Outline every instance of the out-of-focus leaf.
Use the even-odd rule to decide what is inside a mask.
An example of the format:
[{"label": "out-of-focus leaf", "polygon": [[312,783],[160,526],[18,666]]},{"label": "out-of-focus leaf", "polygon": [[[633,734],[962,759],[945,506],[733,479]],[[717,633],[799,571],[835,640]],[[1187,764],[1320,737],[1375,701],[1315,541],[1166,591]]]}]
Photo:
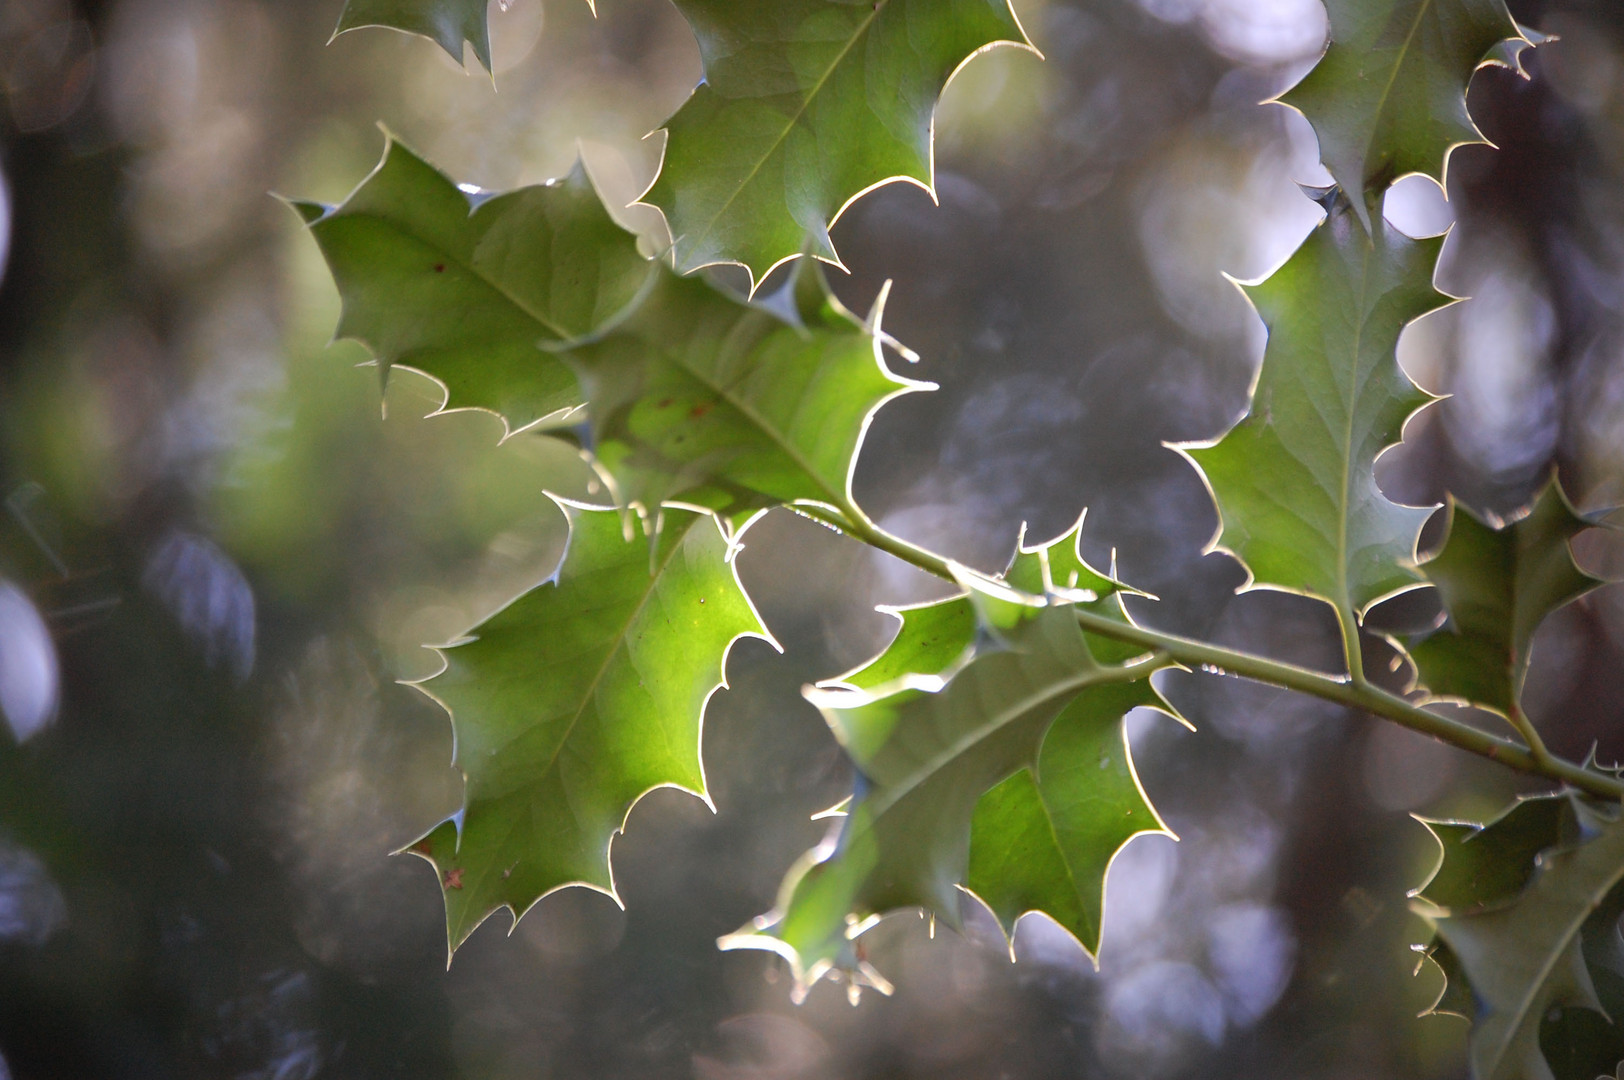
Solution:
[{"label": "out-of-focus leaf", "polygon": [[1447,152],[1456,145],[1484,141],[1468,114],[1465,95],[1472,73],[1485,63],[1515,61],[1517,49],[1500,47],[1510,38],[1517,47],[1529,45],[1506,10],[1504,0],[1327,0],[1331,43],[1316,67],[1279,100],[1303,112],[1317,132],[1323,163],[1352,200],[1361,222],[1370,230],[1380,196],[1395,179],[1417,172],[1441,180]]},{"label": "out-of-focus leaf", "polygon": [[932,386],[899,378],[886,369],[877,332],[880,304],[866,324],[850,316],[827,291],[817,267],[803,269],[787,288],[795,291],[797,318],[789,321],[775,307],[738,301],[701,280],[662,272],[626,319],[599,338],[566,352],[591,400],[592,451],[614,482],[618,500],[652,512],[668,500],[703,506],[730,517],[779,503],[812,502],[840,508],[849,504],[849,478],[871,415],[892,396]]},{"label": "out-of-focus leaf", "polygon": [[710,516],[672,509],[651,553],[648,541],[624,537],[621,517],[613,512],[570,510],[572,535],[554,581],[535,588],[474,629],[468,641],[444,648],[446,668],[422,687],[452,714],[457,760],[466,778],[465,808],[410,848],[435,864],[445,893],[449,942],[454,950],[484,918],[504,906],[519,916],[544,894],[567,884],[586,884],[614,895],[607,847],[637,798],[656,786],[673,786],[705,797],[699,739],[703,709],[720,682],[726,653],[739,636],[766,635],[735,577],[729,545]]},{"label": "out-of-focus leaf", "polygon": [[1118,851],[1136,835],[1158,832],[1171,835],[1148,801],[1133,766],[1123,718],[1136,707],[1169,709],[1147,679],[1131,683],[1095,687],[1075,698],[1055,720],[1044,737],[1035,768],[1022,769],[982,796],[972,818],[968,887],[988,904],[1012,937],[1020,915],[1041,910],[1074,935],[1092,957],[1099,952],[1106,871]]},{"label": "out-of-focus leaf", "polygon": [[758,285],[773,265],[804,251],[837,262],[827,231],[845,205],[860,194],[890,180],[909,179],[929,188],[933,183],[932,145],[934,104],[949,78],[969,57],[995,43],[1028,44],[1006,0],[675,0],[698,40],[706,78],[666,125],[667,141],[661,173],[642,200],[663,210],[673,235],[676,266],[683,272],[716,262],[740,262]]},{"label": "out-of-focus leaf", "polygon": [[344,304],[336,336],[362,340],[385,370],[398,363],[421,370],[446,386],[446,408],[478,407],[501,415],[511,430],[519,430],[581,405],[582,396],[569,366],[542,346],[582,338],[630,304],[655,267],[637,253],[635,239],[611,220],[580,164],[564,179],[493,196],[467,193],[392,138],[377,169],[337,208],[295,202],[328,261]]},{"label": "out-of-focus leaf", "polygon": [[423,36],[435,41],[458,63],[462,63],[464,40],[472,46],[477,58],[489,72],[492,66],[487,17],[487,0],[347,0],[334,33],[335,38],[346,31],[366,27],[383,27]]},{"label": "out-of-focus leaf", "polygon": [[1594,523],[1575,512],[1554,477],[1524,514],[1507,524],[1491,525],[1451,499],[1449,532],[1443,546],[1420,570],[1439,589],[1448,617],[1443,626],[1409,645],[1420,682],[1434,698],[1459,700],[1509,715],[1518,705],[1535,631],[1548,614],[1605,582],[1580,570],[1573,560],[1570,539]]},{"label": "out-of-focus leaf", "polygon": [[1147,662],[1131,666],[1103,665],[1091,654],[1069,604],[1024,600],[1001,583],[964,575],[978,610],[989,632],[979,635],[976,650],[943,675],[909,678],[870,690],[820,688],[809,692],[856,765],[858,787],[836,838],[805,856],[787,876],[777,910],[722,941],[724,948],[767,948],[787,957],[802,987],[842,960],[853,938],[879,914],[901,908],[923,908],[952,924],[958,920],[958,887],[968,879],[971,817],[981,795],[1019,770],[1036,767],[1040,743],[1051,722],[1072,702],[1102,693],[1118,706],[1123,685],[1147,678],[1157,665]]},{"label": "out-of-focus leaf", "polygon": [[1319,596],[1333,604],[1348,622],[1377,599],[1414,585],[1415,543],[1429,510],[1396,505],[1379,490],[1372,470],[1377,456],[1400,439],[1405,419],[1431,400],[1401,370],[1394,355],[1398,338],[1406,323],[1448,302],[1430,283],[1441,239],[1411,240],[1382,223],[1372,238],[1357,226],[1346,198],[1328,199],[1328,217],[1270,279],[1246,290],[1270,332],[1249,413],[1216,444],[1185,448],[1209,481],[1221,516],[1219,543],[1248,565],[1256,585]]},{"label": "out-of-focus leaf", "polygon": [[1534,876],[1512,902],[1473,912],[1442,915],[1426,908],[1421,912],[1433,922],[1439,938],[1450,948],[1470,986],[1477,1004],[1468,1054],[1476,1080],[1551,1080],[1553,1074],[1540,1045],[1541,1022],[1556,1009],[1602,1009],[1582,948],[1582,930],[1624,878],[1624,824],[1617,820],[1617,810],[1574,803],[1582,840],[1542,852]]}]

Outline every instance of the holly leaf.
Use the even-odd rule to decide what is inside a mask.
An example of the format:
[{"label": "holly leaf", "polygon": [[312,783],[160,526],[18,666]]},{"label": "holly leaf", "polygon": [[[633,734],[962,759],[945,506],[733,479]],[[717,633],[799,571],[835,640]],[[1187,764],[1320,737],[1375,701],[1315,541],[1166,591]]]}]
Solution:
[{"label": "holly leaf", "polygon": [[464,807],[409,849],[432,861],[440,874],[446,902],[448,938],[453,952],[489,914],[506,907],[517,918],[547,892],[574,883],[616,895],[607,849],[636,801],[654,787],[671,786],[707,798],[700,756],[701,719],[709,697],[721,684],[726,654],[738,637],[767,636],[735,576],[730,546],[710,516],[672,509],[654,545],[624,536],[619,514],[568,508],[572,536],[554,580],[529,591],[476,628],[466,641],[444,648],[445,669],[420,686],[452,715],[457,761],[467,780]]},{"label": "holly leaf", "polygon": [[1091,653],[1069,605],[1025,597],[996,582],[968,573],[962,575],[985,631],[959,665],[938,676],[913,676],[873,690],[822,688],[808,690],[858,769],[857,789],[833,841],[807,854],[787,875],[777,910],[721,941],[722,948],[766,948],[786,956],[801,988],[848,958],[851,940],[885,911],[921,907],[955,925],[958,919],[958,889],[968,876],[972,813],[982,794],[1023,768],[1035,768],[1043,735],[1057,715],[1081,695],[1114,694],[1162,665],[1154,660],[1122,666],[1101,664]]},{"label": "holly leaf", "polygon": [[1454,146],[1485,141],[1468,114],[1465,94],[1471,75],[1485,63],[1515,63],[1519,47],[1528,45],[1501,0],[1327,0],[1331,39],[1323,58],[1299,83],[1277,100],[1302,112],[1316,130],[1325,167],[1352,199],[1360,222],[1370,231],[1379,197],[1395,179],[1419,172],[1442,182],[1447,155]]},{"label": "holly leaf", "polygon": [[655,267],[637,253],[635,239],[611,220],[580,163],[563,179],[502,194],[468,193],[392,138],[379,165],[339,207],[294,202],[327,260],[344,305],[336,336],[359,339],[372,351],[385,375],[397,363],[422,371],[443,384],[447,409],[478,408],[498,413],[511,430],[521,430],[579,407],[583,399],[570,367],[542,345],[572,341],[598,328],[633,301]]},{"label": "holly leaf", "polygon": [[1395,348],[1406,323],[1449,302],[1430,282],[1442,238],[1412,241],[1382,222],[1373,238],[1355,225],[1347,199],[1331,193],[1327,218],[1272,277],[1245,290],[1270,331],[1249,413],[1228,433],[1213,444],[1181,447],[1204,473],[1219,510],[1221,525],[1216,544],[1235,554],[1250,569],[1254,586],[1314,595],[1335,605],[1347,626],[1374,601],[1415,585],[1415,541],[1430,510],[1393,504],[1378,488],[1373,473],[1376,458],[1399,439],[1406,419],[1433,399],[1410,382],[1396,361]]},{"label": "holly leaf", "polygon": [[362,27],[384,27],[429,38],[441,46],[458,64],[462,64],[464,40],[473,47],[476,56],[487,71],[493,70],[487,19],[487,0],[347,0],[332,37]]},{"label": "holly leaf", "polygon": [[860,194],[894,180],[909,180],[933,192],[933,117],[936,100],[955,71],[975,53],[1001,43],[1031,48],[1006,0],[675,0],[698,40],[706,78],[666,125],[667,139],[661,172],[641,200],[662,210],[673,234],[675,264],[682,273],[717,262],[739,262],[758,285],[773,266],[804,251],[837,263],[828,232],[844,208]]},{"label": "holly leaf", "polygon": [[1447,615],[1444,625],[1411,643],[1408,650],[1430,698],[1462,701],[1509,716],[1518,706],[1535,632],[1548,614],[1606,582],[1582,571],[1574,562],[1570,540],[1596,523],[1575,512],[1554,477],[1525,512],[1510,522],[1488,522],[1451,499],[1448,505],[1449,529],[1444,545],[1419,569],[1440,591]]},{"label": "holly leaf", "polygon": [[1469,981],[1477,1005],[1468,1052],[1474,1076],[1480,1080],[1550,1080],[1553,1074],[1539,1043],[1543,1018],[1566,1009],[1602,1010],[1583,951],[1582,929],[1624,878],[1624,824],[1617,819],[1616,808],[1602,809],[1575,800],[1574,810],[1583,840],[1542,852],[1531,880],[1513,902],[1480,911],[1442,915],[1423,909]]},{"label": "holly leaf", "polygon": [[1412,894],[1445,912],[1460,913],[1482,910],[1515,900],[1535,874],[1538,856],[1545,850],[1576,839],[1577,828],[1569,799],[1564,796],[1539,796],[1519,800],[1488,824],[1420,819],[1441,845],[1440,861],[1426,884]]},{"label": "holly leaf", "polygon": [[802,502],[848,508],[850,476],[872,413],[894,396],[934,386],[897,377],[885,366],[879,330],[884,293],[867,322],[854,319],[828,292],[816,267],[801,272],[772,303],[746,304],[701,281],[662,270],[630,314],[606,334],[565,353],[591,400],[591,446],[621,502],[652,512],[670,500],[705,507],[732,518],[774,504]]},{"label": "holly leaf", "polygon": [[[891,642],[878,656],[848,673],[822,682],[820,686],[872,689],[911,675],[939,675],[953,666],[975,642],[979,624],[969,592],[905,607],[882,606],[877,609],[898,618],[900,624]],[[1080,546],[1086,511],[1068,532],[1045,543],[1028,546],[1023,535],[1001,579],[1013,588],[1039,597],[1063,589],[1072,600],[1103,600],[1125,586],[1090,567],[1081,555]],[[1143,651],[1129,645],[1127,655],[1114,655],[1117,642],[1089,640],[1094,653],[1113,662],[1127,659]],[[1112,605],[1098,604],[1091,609],[1108,612]]]},{"label": "holly leaf", "polygon": [[1057,717],[1043,739],[1035,768],[1023,768],[981,797],[972,817],[968,887],[995,912],[1012,943],[1017,921],[1026,912],[1043,911],[1074,936],[1093,959],[1099,954],[1106,873],[1117,852],[1136,836],[1147,833],[1172,835],[1150,804],[1134,769],[1124,721],[1127,713],[1142,706],[1172,712],[1147,679],[1131,683],[1096,687],[1076,697]]}]

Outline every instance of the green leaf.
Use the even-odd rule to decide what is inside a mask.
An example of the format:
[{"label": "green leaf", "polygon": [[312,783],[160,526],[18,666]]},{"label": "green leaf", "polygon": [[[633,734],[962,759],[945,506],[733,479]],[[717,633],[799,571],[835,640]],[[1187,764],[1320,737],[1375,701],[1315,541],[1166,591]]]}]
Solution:
[{"label": "green leaf", "polygon": [[1513,902],[1482,911],[1439,916],[1427,911],[1440,938],[1449,946],[1469,982],[1478,1005],[1468,1052],[1476,1080],[1549,1080],[1553,1075],[1540,1046],[1540,1022],[1554,1010],[1568,1008],[1601,1009],[1582,947],[1582,929],[1624,878],[1624,824],[1617,821],[1616,808],[1604,811],[1576,801],[1575,812],[1585,838],[1582,842],[1548,850],[1539,856],[1537,872]]},{"label": "green leaf", "polygon": [[1484,141],[1468,114],[1465,95],[1472,73],[1484,63],[1514,61],[1516,49],[1497,48],[1511,38],[1519,45],[1528,44],[1506,10],[1504,0],[1327,0],[1330,28],[1330,44],[1319,63],[1279,101],[1303,112],[1317,133],[1323,163],[1353,201],[1361,222],[1371,230],[1373,208],[1393,180],[1418,172],[1442,181],[1446,157],[1453,146]]},{"label": "green leaf", "polygon": [[1605,582],[1580,570],[1573,560],[1570,539],[1595,523],[1576,513],[1554,477],[1522,515],[1508,523],[1489,523],[1450,499],[1448,537],[1440,550],[1419,569],[1439,589],[1448,616],[1443,626],[1410,644],[1419,680],[1432,698],[1463,701],[1510,716],[1519,701],[1535,632],[1548,614]]},{"label": "green leaf", "polygon": [[440,872],[446,900],[448,935],[453,951],[488,915],[505,906],[518,917],[547,892],[569,884],[587,885],[615,895],[607,847],[637,799],[656,786],[672,786],[706,797],[700,750],[701,718],[709,697],[721,684],[725,656],[735,639],[766,634],[736,579],[729,545],[710,516],[672,509],[654,545],[626,538],[616,512],[568,509],[573,533],[554,580],[525,594],[475,629],[469,641],[445,648],[446,669],[421,687],[451,713],[456,736],[456,758],[466,778],[465,808],[410,849],[430,859]]},{"label": "green leaf", "polygon": [[[953,666],[975,642],[978,626],[974,605],[968,592],[939,600],[903,607],[881,606],[878,610],[896,616],[901,624],[891,642],[878,656],[846,674],[819,684],[823,686],[872,689],[911,675],[939,675]],[[1123,588],[1119,582],[1091,568],[1081,556],[1080,546],[1086,511],[1068,532],[1044,544],[1027,546],[1023,534],[1009,565],[1000,578],[1014,588],[1038,597],[1061,588],[1071,594],[1085,592],[1101,600]],[[1117,663],[1143,651],[1129,645],[1126,655],[1117,655],[1118,642],[1089,640],[1095,655]],[[1111,606],[1099,603],[1090,609],[1108,613]]]},{"label": "green leaf", "polygon": [[495,196],[470,195],[392,138],[378,167],[341,206],[295,203],[328,261],[344,304],[336,336],[359,339],[373,352],[385,374],[396,363],[421,370],[445,385],[447,408],[481,408],[499,414],[514,431],[577,408],[583,401],[573,372],[542,345],[574,340],[600,327],[634,300],[655,266],[638,254],[634,238],[612,222],[580,164],[564,179]]},{"label": "green leaf", "polygon": [[487,18],[487,0],[347,0],[333,36],[361,27],[383,27],[423,36],[435,41],[460,65],[463,60],[463,44],[466,40],[488,72],[492,70],[492,65]]},{"label": "green leaf", "polygon": [[972,819],[968,888],[988,904],[1013,940],[1016,921],[1027,911],[1043,911],[1076,937],[1092,958],[1099,952],[1106,873],[1118,850],[1143,832],[1172,835],[1148,802],[1133,766],[1124,717],[1138,706],[1170,711],[1147,679],[1127,684],[1096,687],[1078,696],[1056,719],[1043,740],[1036,768],[1022,769],[981,797]]},{"label": "green leaf", "polygon": [[642,200],[663,210],[673,236],[676,267],[683,272],[720,261],[743,264],[758,285],[773,266],[806,250],[829,261],[838,261],[827,232],[847,204],[865,191],[896,179],[933,189],[933,114],[937,99],[952,74],[973,54],[997,43],[1029,46],[1007,0],[675,0],[698,38],[706,78],[666,125],[667,140],[661,173]]},{"label": "green leaf", "polygon": [[[841,508],[850,505],[849,480],[871,415],[888,400],[906,392],[934,387],[896,377],[885,367],[878,330],[880,303],[867,324],[851,317],[824,289],[820,272],[813,266],[786,287],[796,292],[799,306],[746,304],[699,280],[661,271],[628,317],[600,338],[565,352],[591,400],[592,450],[612,480],[618,500],[651,512],[673,499],[732,517],[778,503],[810,502]],[[798,312],[793,321],[778,313],[782,308]]]},{"label": "green leaf", "polygon": [[1458,913],[1480,910],[1514,900],[1534,875],[1539,853],[1575,838],[1576,829],[1570,801],[1564,796],[1538,796],[1519,800],[1488,824],[1420,819],[1439,842],[1441,850],[1440,862],[1428,882],[1414,894],[1443,911]]},{"label": "green leaf", "polygon": [[[1029,606],[1024,620],[1009,620],[978,639],[976,651],[943,676],[913,676],[874,690],[820,688],[809,692],[858,768],[857,789],[836,839],[803,857],[787,877],[777,910],[721,941],[723,948],[766,948],[787,957],[802,988],[838,963],[849,963],[850,941],[879,914],[901,908],[923,908],[953,924],[958,920],[958,888],[968,877],[972,813],[981,795],[1021,769],[1034,769],[1044,734],[1055,717],[1080,695],[1109,694],[1113,705],[1122,704],[1121,685],[1144,679],[1160,665],[1103,666],[1090,652],[1069,604]],[[971,590],[1005,588],[966,576]]]},{"label": "green leaf", "polygon": [[1448,302],[1430,283],[1441,239],[1412,241],[1382,223],[1372,239],[1354,223],[1346,198],[1335,198],[1325,220],[1271,278],[1246,290],[1270,332],[1249,414],[1215,444],[1184,448],[1206,476],[1221,515],[1218,543],[1246,563],[1257,586],[1315,595],[1335,605],[1346,625],[1374,601],[1414,585],[1415,543],[1429,510],[1396,505],[1382,494],[1372,473],[1376,457],[1399,440],[1406,419],[1432,399],[1411,382],[1398,365],[1394,349],[1406,323]]}]

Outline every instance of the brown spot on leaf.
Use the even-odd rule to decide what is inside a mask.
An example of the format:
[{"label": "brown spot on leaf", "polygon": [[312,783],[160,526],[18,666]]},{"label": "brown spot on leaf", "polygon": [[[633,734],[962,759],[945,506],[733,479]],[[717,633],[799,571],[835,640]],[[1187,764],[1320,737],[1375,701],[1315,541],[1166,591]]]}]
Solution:
[{"label": "brown spot on leaf", "polygon": [[696,419],[703,417],[706,414],[714,407],[713,403],[702,402],[695,405],[689,410],[689,416]]},{"label": "brown spot on leaf", "polygon": [[433,269],[436,274],[445,272],[446,267],[444,263],[438,263],[434,265]]},{"label": "brown spot on leaf", "polygon": [[426,857],[432,857],[432,842],[430,838],[426,837],[415,844],[410,850]]},{"label": "brown spot on leaf", "polygon": [[456,867],[445,872],[444,879],[445,888],[460,890],[464,887],[462,881],[464,870],[462,867]]}]

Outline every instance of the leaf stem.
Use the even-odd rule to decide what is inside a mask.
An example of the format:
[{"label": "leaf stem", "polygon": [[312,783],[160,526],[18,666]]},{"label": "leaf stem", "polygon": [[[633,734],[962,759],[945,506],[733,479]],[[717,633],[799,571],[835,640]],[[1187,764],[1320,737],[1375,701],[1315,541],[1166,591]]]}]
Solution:
[{"label": "leaf stem", "polygon": [[[1624,781],[1553,756],[1534,733],[1527,747],[1423,708],[1359,678],[1330,675],[1299,666],[1127,623],[1078,609],[1075,616],[1085,631],[1158,651],[1184,665],[1282,687],[1355,708],[1522,772],[1557,780],[1603,799],[1624,799]],[[954,580],[948,560],[882,530],[848,497],[840,508],[803,504],[793,509],[938,577]],[[1525,723],[1518,730],[1528,735],[1532,730]]]}]

